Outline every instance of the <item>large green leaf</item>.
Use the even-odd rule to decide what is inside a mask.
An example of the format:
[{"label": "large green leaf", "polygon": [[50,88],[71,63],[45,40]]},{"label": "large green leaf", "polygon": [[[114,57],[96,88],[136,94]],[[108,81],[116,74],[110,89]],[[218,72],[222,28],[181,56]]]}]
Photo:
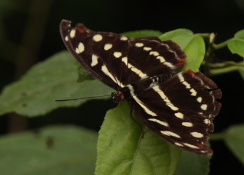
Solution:
[{"label": "large green leaf", "polygon": [[[98,153],[96,171],[96,175],[111,175],[109,174],[123,175],[127,174],[134,175],[140,175],[144,174],[149,175],[169,175],[173,174],[179,161],[180,157],[181,150],[175,146],[171,145],[156,135],[150,130],[146,128],[136,119],[137,122],[130,118],[130,110],[128,106],[127,102],[121,102],[118,107],[112,110],[108,111],[101,129],[99,133],[98,146],[97,145]],[[142,139],[142,132],[139,126],[139,124],[142,126],[145,133]]]},{"label": "large green leaf", "polygon": [[225,142],[229,148],[234,154],[242,163],[244,166],[244,124],[239,124],[241,125],[234,125],[229,128],[226,132],[226,137],[224,139]]},{"label": "large green leaf", "polygon": [[0,174],[3,175],[65,175],[69,174],[76,175],[89,175],[94,174],[95,169],[96,149],[97,133],[89,130],[71,126],[56,126],[54,127],[48,127],[41,129],[37,132],[26,132],[18,134],[13,134],[6,136],[0,138]]},{"label": "large green leaf", "polygon": [[197,155],[186,151],[182,151],[182,156],[176,171],[175,175],[208,175],[210,170],[209,168],[210,164],[210,156]]},{"label": "large green leaf", "polygon": [[89,77],[84,69],[83,70],[79,69],[79,72],[83,74],[83,79],[81,83],[77,83],[78,75],[77,71],[77,67],[75,59],[67,52],[63,52],[56,54],[45,61],[37,64],[24,75],[20,80],[13,83],[5,87],[0,97],[0,115],[11,112],[15,112],[23,115],[30,116],[34,116],[46,114],[48,112],[59,107],[74,107],[79,105],[85,102],[85,100],[62,102],[55,102],[55,100],[60,99],[68,99],[72,98],[92,96],[103,95],[109,95],[112,90],[107,86],[97,80],[89,80],[92,78]]},{"label": "large green leaf", "polygon": [[185,29],[178,29],[163,34],[163,35],[160,36],[160,39],[165,40],[171,40],[175,42],[183,49],[187,56],[186,64],[185,65],[183,69],[184,70],[192,69],[194,71],[199,71],[199,68],[204,58],[205,52],[205,45],[204,41],[202,37],[198,35],[194,35],[192,31]]},{"label": "large green leaf", "polygon": [[244,30],[242,30],[238,32],[234,35],[234,38],[228,41],[227,44],[227,45],[231,52],[239,55],[243,57],[244,55]]}]

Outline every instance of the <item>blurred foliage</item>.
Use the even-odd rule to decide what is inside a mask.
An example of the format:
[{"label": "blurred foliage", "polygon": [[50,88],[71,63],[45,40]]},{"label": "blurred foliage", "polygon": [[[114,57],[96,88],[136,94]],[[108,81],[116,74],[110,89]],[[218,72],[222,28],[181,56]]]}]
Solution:
[{"label": "blurred foliage", "polygon": [[72,126],[54,126],[50,127],[46,127],[39,130],[20,133],[18,134],[6,136],[0,138],[0,155],[1,153],[0,162],[0,174],[11,175],[21,174],[30,175],[36,174],[37,175],[52,175],[57,174],[61,175],[74,174],[85,174],[83,175],[93,174],[95,169],[96,151],[97,133],[89,130]]}]

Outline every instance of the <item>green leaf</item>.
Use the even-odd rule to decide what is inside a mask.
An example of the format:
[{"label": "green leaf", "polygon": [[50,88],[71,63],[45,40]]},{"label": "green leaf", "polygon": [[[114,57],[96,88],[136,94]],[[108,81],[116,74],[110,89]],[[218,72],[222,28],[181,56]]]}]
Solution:
[{"label": "green leaf", "polygon": [[193,32],[187,29],[178,29],[171,31],[167,32],[160,36],[160,39],[164,41],[169,40],[171,40],[175,42],[183,49],[185,48],[192,38],[194,34],[193,33]]},{"label": "green leaf", "polygon": [[186,63],[183,69],[183,70],[187,70],[190,69],[196,72],[199,71],[200,66],[203,61],[205,53],[205,44],[203,38],[199,36],[194,36],[189,42],[185,48],[183,49],[185,52],[187,56]]},{"label": "green leaf", "polygon": [[144,138],[142,138],[142,132],[139,125],[144,126],[136,119],[137,122],[130,118],[130,109],[127,102],[121,102],[118,107],[112,110],[108,111],[103,124],[99,133],[98,144],[97,148],[98,154],[96,165],[96,175],[107,175],[111,174],[122,175],[128,174],[133,175],[139,175],[143,174],[152,175],[169,175],[173,174],[180,158],[181,149],[178,148],[168,143],[148,129],[143,127],[143,129],[145,132]]},{"label": "green leaf", "polygon": [[72,126],[56,126],[52,127],[47,127],[42,129],[37,132],[25,132],[18,134],[14,134],[6,136],[0,138],[0,174],[5,175],[65,175],[69,174],[76,175],[83,175],[94,174],[95,167],[97,134],[93,131]]},{"label": "green leaf", "polygon": [[182,151],[182,156],[181,158],[175,174],[176,175],[208,175],[210,170],[209,168],[210,164],[210,156],[197,155],[186,151]]},{"label": "green leaf", "polygon": [[236,125],[232,126],[228,129],[226,133],[226,137],[224,139],[225,142],[229,148],[233,153],[242,163],[244,166],[244,124],[239,124],[241,125]]},{"label": "green leaf", "polygon": [[76,61],[67,51],[56,54],[43,62],[39,63],[32,68],[19,80],[5,87],[0,96],[0,115],[11,112],[15,112],[22,115],[31,116],[43,115],[59,107],[75,107],[88,100],[82,100],[63,102],[57,102],[54,100],[61,99],[69,99],[81,97],[87,97],[101,95],[109,95],[112,90],[107,86],[97,80],[90,80],[90,79],[85,70],[83,70],[84,77],[82,83],[77,83],[78,76],[77,72]]},{"label": "green leaf", "polygon": [[187,56],[186,63],[183,69],[183,70],[187,70],[190,69],[197,72],[204,58],[205,52],[205,45],[204,41],[202,37],[198,35],[194,35],[192,31],[185,29],[178,29],[166,33],[160,36],[160,39],[164,40],[171,40],[175,42],[183,49]]},{"label": "green leaf", "polygon": [[150,30],[140,30],[136,31],[132,31],[123,33],[123,35],[125,35],[132,38],[143,37],[154,37],[154,36],[156,37],[161,35],[162,33],[160,31]]},{"label": "green leaf", "polygon": [[88,73],[86,69],[77,61],[76,63],[78,72],[78,77],[77,82],[82,82],[86,80],[95,80],[95,79],[92,75]]},{"label": "green leaf", "polygon": [[243,57],[244,55],[244,30],[242,30],[238,32],[234,35],[234,38],[230,39],[227,43],[227,45],[229,49],[233,54],[237,54]]}]

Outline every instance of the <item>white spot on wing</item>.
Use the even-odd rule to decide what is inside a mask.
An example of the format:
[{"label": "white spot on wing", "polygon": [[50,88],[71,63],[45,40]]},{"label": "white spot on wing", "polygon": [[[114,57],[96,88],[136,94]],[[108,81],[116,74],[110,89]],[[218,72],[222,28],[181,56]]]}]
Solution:
[{"label": "white spot on wing", "polygon": [[117,58],[121,57],[122,53],[120,52],[114,52],[114,54],[113,55]]},{"label": "white spot on wing", "polygon": [[82,53],[85,49],[84,44],[80,42],[78,46],[75,51],[76,51],[77,55],[78,54]]},{"label": "white spot on wing", "polygon": [[192,87],[190,90],[192,96],[196,96],[197,94],[197,93]]},{"label": "white spot on wing", "polygon": [[181,138],[179,135],[170,131],[160,131],[161,133],[168,136],[172,136],[177,138]]},{"label": "white spot on wing", "polygon": [[196,138],[202,138],[203,136],[204,135],[198,132],[191,132],[191,135]]},{"label": "white spot on wing", "polygon": [[132,65],[133,64],[128,63],[128,58],[127,57],[123,57],[122,60],[129,69],[135,73],[140,77],[143,78],[148,77],[148,75],[143,73],[143,72]]},{"label": "white spot on wing", "polygon": [[156,51],[152,51],[148,54],[150,55],[159,56],[159,53]]},{"label": "white spot on wing", "polygon": [[190,89],[189,91],[191,92],[191,96],[196,96],[197,94],[197,92],[192,88],[191,87],[191,85],[187,82],[185,80],[181,72],[179,75],[178,73],[178,78],[179,78],[181,83],[187,88],[185,89]]},{"label": "white spot on wing", "polygon": [[183,147],[183,145],[177,142],[173,143],[178,146]]},{"label": "white spot on wing", "polygon": [[101,41],[103,37],[101,36],[103,35],[97,34],[93,36],[93,40],[97,42]]},{"label": "white spot on wing", "polygon": [[136,43],[135,46],[138,47],[143,47],[145,45],[142,43]]},{"label": "white spot on wing", "polygon": [[204,119],[204,123],[208,125],[210,124],[210,120],[208,119]]},{"label": "white spot on wing", "polygon": [[191,144],[186,143],[182,143],[186,146],[194,149],[198,149],[200,148]]},{"label": "white spot on wing", "polygon": [[178,112],[174,114],[176,115],[175,116],[178,118],[183,119],[184,117],[184,115],[182,113]]},{"label": "white spot on wing", "polygon": [[202,110],[207,110],[207,104],[202,104],[201,107]]},{"label": "white spot on wing", "polygon": [[129,85],[127,87],[129,88],[130,92],[130,93],[132,97],[137,103],[137,104],[141,106],[146,113],[152,116],[156,116],[158,115],[146,107],[142,101],[134,94],[134,90],[133,86]]},{"label": "white spot on wing", "polygon": [[186,127],[192,127],[194,125],[190,122],[182,122],[182,125]]},{"label": "white spot on wing", "polygon": [[165,61],[164,57],[160,56],[157,56],[156,59],[160,60],[161,63],[164,63]]},{"label": "white spot on wing", "polygon": [[143,50],[148,51],[152,50],[152,48],[148,47],[144,47]]},{"label": "white spot on wing", "polygon": [[202,97],[198,97],[197,100],[197,102],[201,103],[202,101]]},{"label": "white spot on wing", "polygon": [[75,29],[72,29],[70,33],[70,37],[73,38],[75,37],[76,31]]},{"label": "white spot on wing", "polygon": [[123,57],[122,60],[125,64],[126,65],[128,65],[128,58],[127,57]]},{"label": "white spot on wing", "polygon": [[94,54],[92,56],[92,61],[91,65],[92,67],[98,64],[98,56]]},{"label": "white spot on wing", "polygon": [[154,86],[153,88],[155,91],[155,93],[156,91],[165,102],[168,107],[170,107],[170,109],[174,110],[172,111],[177,111],[179,108],[173,105],[166,95],[164,93],[159,87],[160,86]]},{"label": "white spot on wing", "polygon": [[169,62],[165,62],[164,65],[168,66],[169,68],[174,69],[176,67],[174,65]]},{"label": "white spot on wing", "polygon": [[115,77],[111,74],[105,65],[104,64],[101,68],[101,69],[104,73],[105,74],[109,77],[117,84],[121,87],[123,87],[125,86],[121,83],[123,82],[121,82]]},{"label": "white spot on wing", "polygon": [[184,86],[188,89],[192,88],[191,87],[190,84],[186,82],[181,72],[179,75],[178,73],[178,77],[180,80],[180,82],[182,82]]},{"label": "white spot on wing", "polygon": [[120,39],[123,41],[125,41],[129,39],[125,36],[122,36]]},{"label": "white spot on wing", "polygon": [[109,43],[104,45],[104,50],[106,50],[106,51],[112,48],[112,44]]},{"label": "white spot on wing", "polygon": [[[167,61],[163,58],[165,57],[159,56],[158,57],[156,52],[156,55],[153,56],[156,56],[156,60],[157,58],[160,62],[161,63],[162,63],[168,67],[172,69],[176,68],[175,67],[174,65],[169,62],[165,62]],[[152,50],[150,53],[153,52]],[[154,52],[154,54],[155,54],[155,53]]]},{"label": "white spot on wing", "polygon": [[169,126],[168,123],[154,118],[150,118],[147,120],[155,122],[161,125],[168,127]]}]

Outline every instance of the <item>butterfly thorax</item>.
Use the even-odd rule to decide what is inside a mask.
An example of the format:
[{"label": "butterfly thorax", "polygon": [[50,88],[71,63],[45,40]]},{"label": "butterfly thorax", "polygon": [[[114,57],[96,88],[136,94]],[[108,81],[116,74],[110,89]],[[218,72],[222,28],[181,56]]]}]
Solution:
[{"label": "butterfly thorax", "polygon": [[162,74],[160,75],[150,76],[135,82],[122,88],[115,92],[112,92],[111,94],[111,98],[114,102],[119,103],[121,100],[130,98],[132,96],[139,95],[142,93],[146,93],[146,90],[153,88],[155,86],[157,86],[168,79],[173,75],[169,74]]}]

